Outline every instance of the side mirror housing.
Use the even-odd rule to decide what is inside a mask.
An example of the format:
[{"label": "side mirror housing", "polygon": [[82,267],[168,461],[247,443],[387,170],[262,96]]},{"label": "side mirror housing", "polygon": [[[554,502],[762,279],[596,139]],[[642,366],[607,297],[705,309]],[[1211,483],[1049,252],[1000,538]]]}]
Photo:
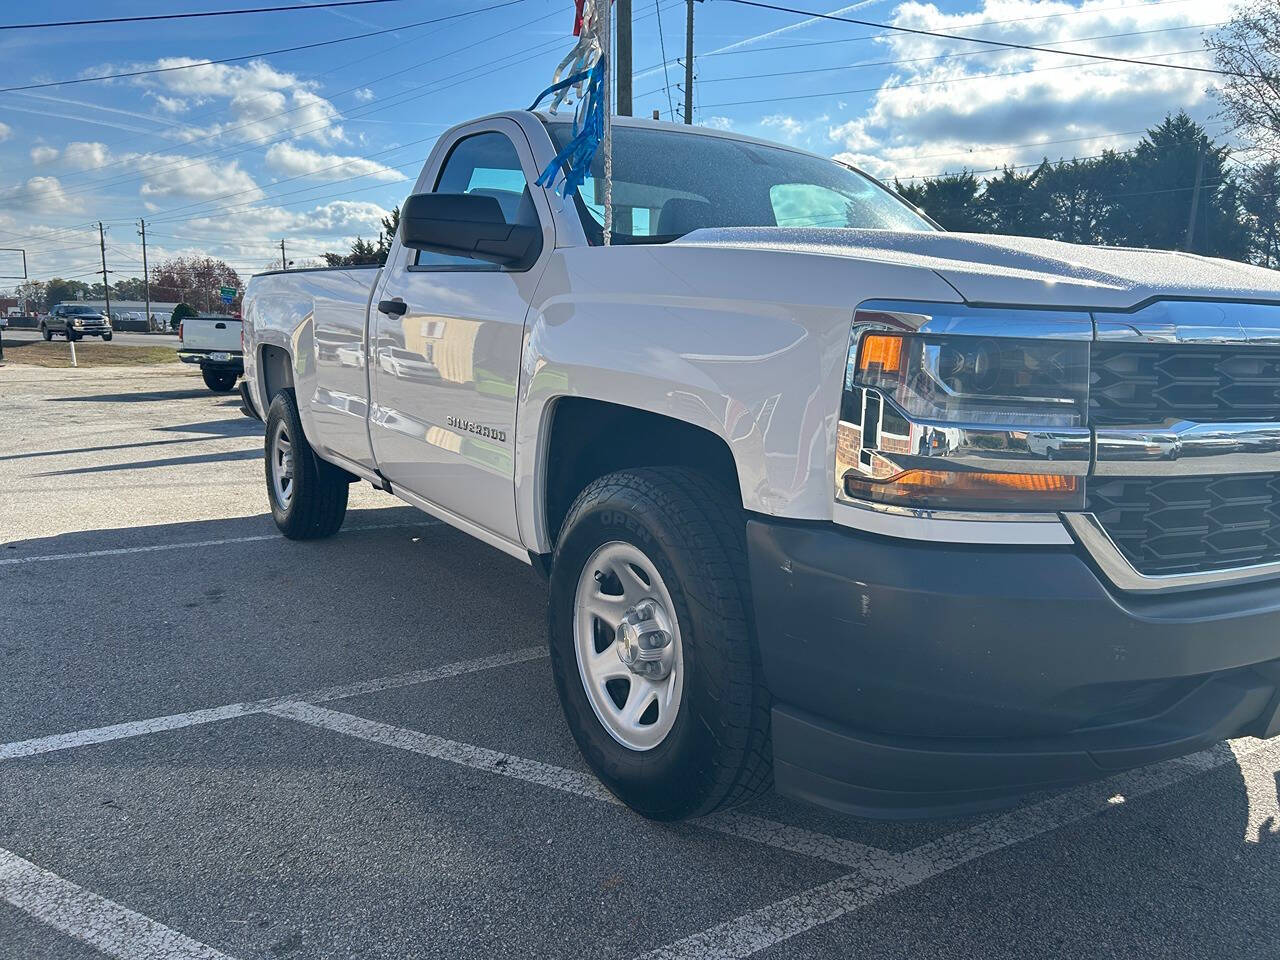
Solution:
[{"label": "side mirror housing", "polygon": [[533,226],[506,223],[499,201],[491,195],[428,193],[411,195],[404,203],[401,213],[401,241],[408,248],[476,259],[518,269],[530,266],[541,252],[542,240],[541,230]]}]

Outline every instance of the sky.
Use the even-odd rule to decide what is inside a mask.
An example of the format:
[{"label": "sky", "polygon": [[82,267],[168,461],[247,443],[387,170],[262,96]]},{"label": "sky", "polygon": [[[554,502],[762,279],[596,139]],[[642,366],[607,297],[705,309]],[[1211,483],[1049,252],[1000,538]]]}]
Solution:
[{"label": "sky", "polygon": [[[527,107],[572,45],[572,0],[402,0],[378,5],[158,22],[0,31],[0,87],[197,64],[147,76],[0,93],[0,247],[26,249],[29,278],[74,277],[91,282],[99,264],[97,221],[104,222],[111,280],[142,274],[138,218],[146,218],[150,263],[172,256],[208,255],[226,260],[243,276],[278,266],[282,238],[288,259],[302,266],[326,251],[345,251],[356,236],[376,237],[380,218],[404,198],[437,137],[454,124],[492,111]],[[801,146],[891,180],[1095,155],[1107,148],[1126,149],[1169,112],[1184,109],[1216,135],[1225,133],[1207,74],[998,49],[709,0],[696,5],[694,122]],[[1231,4],[1212,0],[945,0],[938,2],[785,0],[783,6],[914,28],[1183,64],[1212,65],[1203,48],[1203,34],[1230,17]],[[681,110],[685,0],[634,0],[635,114]],[[271,6],[239,0],[65,0],[35,7],[6,3],[0,24]],[[392,31],[287,54],[267,51],[388,30]],[[0,253],[0,275],[18,272],[12,255]],[[210,65],[202,61],[266,53],[234,64]]]}]

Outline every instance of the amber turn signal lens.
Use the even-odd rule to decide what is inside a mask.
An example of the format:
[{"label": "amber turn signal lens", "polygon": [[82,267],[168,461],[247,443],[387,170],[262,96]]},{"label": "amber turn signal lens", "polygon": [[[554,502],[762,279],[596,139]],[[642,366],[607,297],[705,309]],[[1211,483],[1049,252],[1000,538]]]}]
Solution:
[{"label": "amber turn signal lens", "polygon": [[963,472],[917,469],[905,471],[880,482],[849,472],[844,479],[845,491],[850,497],[882,503],[933,509],[955,509],[974,508],[990,510],[1011,509],[1061,510],[1082,508],[1083,480],[1074,476],[983,472]]},{"label": "amber turn signal lens", "polygon": [[863,373],[871,371],[873,367],[878,367],[881,373],[897,373],[901,371],[901,365],[903,341],[899,335],[867,334],[862,339],[858,364],[858,370]]}]

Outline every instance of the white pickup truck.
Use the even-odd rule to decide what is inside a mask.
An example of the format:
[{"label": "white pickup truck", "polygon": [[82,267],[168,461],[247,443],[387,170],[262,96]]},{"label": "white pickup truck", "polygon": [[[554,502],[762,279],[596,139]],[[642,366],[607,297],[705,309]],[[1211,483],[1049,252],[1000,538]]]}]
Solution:
[{"label": "white pickup truck", "polygon": [[624,119],[614,125],[612,245],[604,245],[596,176],[568,199],[534,182],[572,133],[564,119],[517,111],[468,122],[441,136],[408,200],[385,268],[282,272],[253,277],[245,297],[246,393],[266,423],[266,479],[272,514],[287,537],[323,537],[340,529],[350,483],[361,478],[544,572],[549,578],[549,649],[565,716],[590,767],[626,804],[655,819],[701,815],[767,788],[869,816],[919,816],[996,806],[1030,790],[1067,785],[1241,735],[1272,736],[1280,729],[1280,274],[1192,255],[947,233],[866,175],[818,156],[726,133]]},{"label": "white pickup truck", "polygon": [[179,342],[178,355],[181,362],[198,364],[207,387],[215,393],[230,393],[243,372],[242,321],[238,318],[211,314],[185,318],[179,325]]}]

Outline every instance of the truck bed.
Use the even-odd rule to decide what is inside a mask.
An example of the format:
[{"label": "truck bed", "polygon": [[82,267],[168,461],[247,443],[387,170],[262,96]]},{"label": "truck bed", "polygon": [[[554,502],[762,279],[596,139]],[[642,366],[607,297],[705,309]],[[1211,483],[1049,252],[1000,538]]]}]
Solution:
[{"label": "truck bed", "polygon": [[[292,372],[299,412],[308,436],[319,439],[318,449],[369,468],[374,466],[366,421],[369,391],[366,364],[366,322],[369,303],[381,269],[376,265],[279,271],[255,275],[250,279],[243,299],[247,342],[269,349],[276,346],[294,358]],[[255,376],[263,357],[246,357],[246,376]]]}]

